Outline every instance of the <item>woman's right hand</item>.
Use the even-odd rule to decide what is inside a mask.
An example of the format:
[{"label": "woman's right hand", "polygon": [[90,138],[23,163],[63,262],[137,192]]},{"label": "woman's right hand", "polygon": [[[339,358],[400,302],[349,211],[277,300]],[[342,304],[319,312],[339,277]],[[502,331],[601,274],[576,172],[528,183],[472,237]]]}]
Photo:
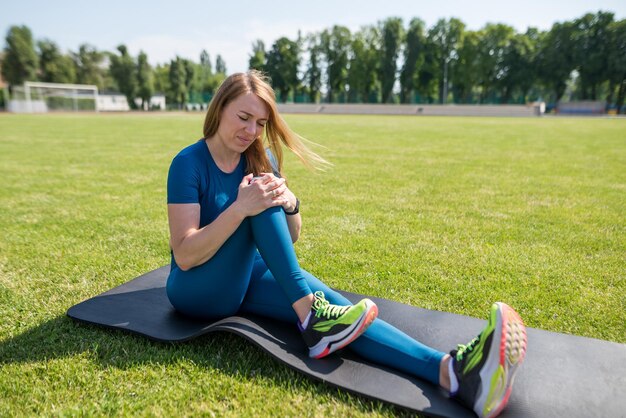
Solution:
[{"label": "woman's right hand", "polygon": [[280,206],[286,203],[287,197],[283,195],[286,187],[284,179],[266,173],[253,181],[253,174],[249,174],[243,177],[238,189],[238,195],[235,203],[244,216],[254,216],[271,207]]}]

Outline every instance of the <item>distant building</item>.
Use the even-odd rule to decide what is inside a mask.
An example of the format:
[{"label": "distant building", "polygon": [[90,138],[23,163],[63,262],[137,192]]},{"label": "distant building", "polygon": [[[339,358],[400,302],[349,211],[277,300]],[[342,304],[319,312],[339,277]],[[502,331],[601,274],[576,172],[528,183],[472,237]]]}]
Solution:
[{"label": "distant building", "polygon": [[[166,110],[166,103],[165,94],[157,93],[151,97],[149,103],[148,102],[143,110]],[[137,108],[141,108],[142,100],[139,98],[135,98],[135,104]]]},{"label": "distant building", "polygon": [[126,98],[123,94],[117,93],[102,93],[98,95],[98,105],[97,107],[99,111],[129,111],[130,109]]},{"label": "distant building", "polygon": [[[98,111],[130,111],[130,109],[126,96],[120,93],[108,92],[110,93],[100,93],[98,96]],[[157,94],[152,96],[145,110],[166,110],[166,100],[164,94]],[[135,98],[135,104],[139,109],[141,106],[141,98]]]}]

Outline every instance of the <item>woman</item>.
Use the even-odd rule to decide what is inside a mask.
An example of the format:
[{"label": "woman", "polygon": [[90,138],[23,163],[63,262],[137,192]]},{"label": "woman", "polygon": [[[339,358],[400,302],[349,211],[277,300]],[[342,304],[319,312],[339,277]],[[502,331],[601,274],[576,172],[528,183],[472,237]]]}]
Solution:
[{"label": "woman", "polygon": [[305,163],[314,165],[325,161],[305,147],[299,136],[292,132],[277,112],[274,91],[258,71],[230,75],[220,86],[207,111],[202,139],[184,149],[173,159],[168,176],[168,214],[171,238],[172,266],[167,283],[167,294],[173,306],[184,314],[206,318],[224,317],[240,311],[262,315],[298,325],[311,357],[321,358],[347,345],[364,358],[412,374],[442,387],[481,416],[495,416],[503,409],[509,398],[514,374],[525,356],[526,336],[523,322],[515,311],[501,302],[492,306],[487,327],[472,341],[447,354],[425,346],[384,321],[377,319],[377,306],[367,298],[354,305],[299,266],[293,246],[299,235],[302,221],[299,211],[299,201],[280,176],[283,145],[294,153]]}]

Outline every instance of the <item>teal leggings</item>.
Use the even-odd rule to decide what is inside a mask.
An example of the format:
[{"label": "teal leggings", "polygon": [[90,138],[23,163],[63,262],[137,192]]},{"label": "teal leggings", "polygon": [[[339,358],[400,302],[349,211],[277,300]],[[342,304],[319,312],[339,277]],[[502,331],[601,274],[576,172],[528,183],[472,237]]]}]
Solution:
[{"label": "teal leggings", "polygon": [[[241,311],[269,317],[296,325],[298,319],[291,305],[300,298],[318,290],[323,291],[329,301],[334,304],[344,305],[351,304],[348,300],[299,266],[291,240],[284,213],[279,207],[269,209],[256,216],[247,218],[213,257],[203,264],[186,271],[180,270],[172,256],[172,268],[167,283],[167,295],[173,306],[182,313],[199,318],[220,318],[229,316]],[[439,366],[444,354],[420,343],[383,320],[376,319],[364,333],[348,347],[367,360],[397,369],[439,385]]]}]

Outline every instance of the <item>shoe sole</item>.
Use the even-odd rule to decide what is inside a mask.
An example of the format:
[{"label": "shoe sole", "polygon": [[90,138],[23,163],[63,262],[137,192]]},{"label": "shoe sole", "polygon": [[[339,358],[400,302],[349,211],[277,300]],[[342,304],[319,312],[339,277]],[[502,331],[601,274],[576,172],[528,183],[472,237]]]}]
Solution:
[{"label": "shoe sole", "polygon": [[310,349],[309,356],[312,358],[320,359],[338,350],[343,348],[352,342],[362,334],[372,323],[376,318],[378,314],[378,310],[377,305],[372,301],[366,298],[366,309],[361,317],[354,324],[354,326],[344,331],[346,335],[336,336],[332,338],[339,338],[339,340],[332,341],[322,340],[321,343]]},{"label": "shoe sole", "polygon": [[507,405],[516,373],[526,354],[527,340],[525,325],[517,312],[505,303],[497,302],[497,309],[492,308],[490,320],[496,323],[494,329],[488,358],[480,372],[481,386],[479,390],[477,399],[474,405],[474,411],[481,417],[493,418],[499,414]]}]

